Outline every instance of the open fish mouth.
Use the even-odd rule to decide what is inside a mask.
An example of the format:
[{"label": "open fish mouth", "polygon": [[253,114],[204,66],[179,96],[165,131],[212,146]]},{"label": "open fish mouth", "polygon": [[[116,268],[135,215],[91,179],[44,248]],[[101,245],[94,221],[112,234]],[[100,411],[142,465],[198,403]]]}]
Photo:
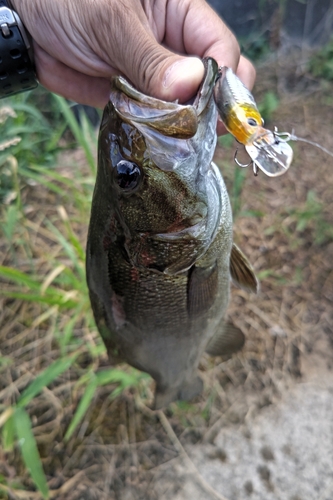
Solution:
[{"label": "open fish mouth", "polygon": [[113,78],[110,99],[120,118],[136,127],[145,138],[148,152],[151,159],[162,170],[172,171],[187,168],[187,178],[191,173],[190,163],[194,164],[192,159],[203,149],[206,153],[194,163],[200,163],[201,169],[204,165],[208,167],[214,154],[216,143],[216,128],[217,112],[212,95],[218,69],[217,63],[212,59],[208,58],[204,60],[205,70],[205,76],[198,92],[193,101],[193,105],[187,104],[183,105],[173,102],[168,102],[144,95],[133,87],[122,77],[118,76]]},{"label": "open fish mouth", "polygon": [[112,79],[112,87],[111,100],[119,116],[126,121],[132,121],[136,124],[142,123],[158,131],[164,135],[170,137],[184,138],[184,139],[193,137],[197,131],[198,119],[212,98],[213,89],[217,79],[218,69],[216,61],[210,58],[205,58],[203,61],[205,68],[205,76],[197,94],[185,104],[180,104],[177,102],[169,102],[145,95],[133,87],[124,77],[117,76]]}]

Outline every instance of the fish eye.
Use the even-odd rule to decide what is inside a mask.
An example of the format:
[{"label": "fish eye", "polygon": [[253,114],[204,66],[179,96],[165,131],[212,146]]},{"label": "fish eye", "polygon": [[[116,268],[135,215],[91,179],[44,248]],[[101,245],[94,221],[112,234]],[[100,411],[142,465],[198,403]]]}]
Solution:
[{"label": "fish eye", "polygon": [[141,172],[139,167],[134,163],[126,160],[122,160],[117,163],[116,168],[116,181],[119,187],[123,190],[127,192],[131,191],[136,188],[139,182],[141,176]]},{"label": "fish eye", "polygon": [[258,124],[256,120],[252,118],[248,118],[247,122],[248,122],[249,125],[254,127],[257,126],[258,126]]}]

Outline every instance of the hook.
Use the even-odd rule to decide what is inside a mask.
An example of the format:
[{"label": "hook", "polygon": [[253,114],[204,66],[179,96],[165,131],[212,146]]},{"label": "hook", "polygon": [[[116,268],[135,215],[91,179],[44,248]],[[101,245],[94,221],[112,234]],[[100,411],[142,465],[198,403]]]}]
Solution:
[{"label": "hook", "polygon": [[249,167],[252,163],[253,165],[253,163],[252,159],[248,164],[244,164],[240,163],[238,159],[237,158],[238,149],[237,147],[234,155],[234,160],[237,165],[243,168]]}]

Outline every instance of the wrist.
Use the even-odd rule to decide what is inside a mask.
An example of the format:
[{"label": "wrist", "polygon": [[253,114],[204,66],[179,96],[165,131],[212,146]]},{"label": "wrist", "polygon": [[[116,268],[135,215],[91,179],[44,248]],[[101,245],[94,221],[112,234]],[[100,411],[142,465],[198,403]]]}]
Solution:
[{"label": "wrist", "polygon": [[0,98],[6,97],[21,92],[35,88],[37,85],[37,81],[34,66],[32,49],[29,35],[24,27],[18,14],[13,7],[13,2],[8,0],[0,0]]}]

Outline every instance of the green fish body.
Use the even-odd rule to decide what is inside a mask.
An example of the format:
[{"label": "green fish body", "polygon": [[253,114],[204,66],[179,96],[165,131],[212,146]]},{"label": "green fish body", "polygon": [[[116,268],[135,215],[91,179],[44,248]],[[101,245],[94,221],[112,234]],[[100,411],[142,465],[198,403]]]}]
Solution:
[{"label": "green fish body", "polygon": [[138,369],[149,373],[156,381],[155,408],[160,408],[177,399],[190,399],[202,391],[202,382],[197,372],[199,361],[205,351],[214,355],[229,354],[243,346],[244,336],[238,329],[225,325],[223,320],[229,300],[230,260],[232,249],[235,256],[233,277],[241,283],[244,275],[239,269],[245,270],[245,282],[255,280],[245,258],[232,243],[232,215],[227,191],[219,170],[212,161],[216,143],[216,129],[217,111],[212,94],[218,72],[217,63],[211,58],[205,60],[205,77],[193,104],[187,106],[165,102],[141,94],[121,77],[113,78],[110,99],[105,109],[100,128],[98,170],[93,200],[87,247],[87,279],[94,316],[112,364],[124,361]]}]

